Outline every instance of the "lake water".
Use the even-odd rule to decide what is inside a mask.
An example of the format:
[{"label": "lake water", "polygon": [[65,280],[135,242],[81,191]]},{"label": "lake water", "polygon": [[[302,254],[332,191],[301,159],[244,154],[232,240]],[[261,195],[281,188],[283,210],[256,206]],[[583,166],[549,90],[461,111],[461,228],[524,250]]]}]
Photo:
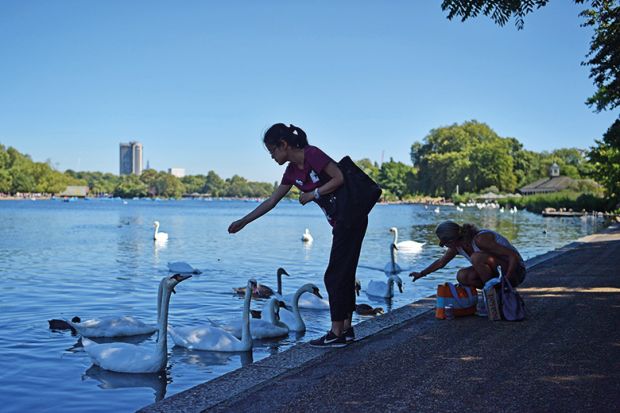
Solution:
[{"label": "lake water", "polygon": [[[318,207],[285,201],[267,215],[233,236],[227,233],[228,224],[253,209],[258,203],[238,201],[215,201],[85,200],[70,202],[46,201],[0,201],[0,278],[3,282],[0,297],[0,378],[4,412],[42,411],[59,412],[122,412],[131,411],[288,348],[324,334],[329,325],[329,311],[302,311],[309,331],[302,336],[292,334],[285,339],[255,342],[253,352],[245,354],[225,354],[186,350],[175,346],[169,339],[169,359],[166,375],[138,375],[111,373],[93,366],[70,332],[49,331],[47,319],[78,316],[84,319],[108,315],[132,314],[150,323],[155,323],[157,285],[167,273],[168,261],[186,261],[204,272],[181,284],[171,299],[169,323],[173,325],[198,325],[208,319],[221,322],[241,317],[242,300],[232,294],[232,287],[245,285],[249,277],[275,287],[277,267],[283,267],[292,275],[284,279],[284,294],[291,293],[302,284],[313,282],[325,293],[322,277],[329,256],[331,230]],[[603,223],[593,219],[566,219],[548,218],[522,211],[512,214],[494,209],[465,208],[464,213],[443,205],[438,213],[421,205],[377,205],[371,214],[357,274],[364,287],[371,279],[384,280],[385,274],[364,267],[382,268],[389,262],[390,226],[398,227],[400,240],[411,239],[427,243],[418,255],[399,255],[398,262],[403,268],[420,270],[442,254],[432,231],[438,222],[446,219],[473,222],[482,227],[498,230],[512,241],[526,259],[561,246],[575,239],[601,229]],[[397,293],[391,303],[371,301],[362,291],[358,301],[382,306],[388,311],[434,293],[437,283],[454,279],[457,268],[467,263],[459,257],[442,270],[412,284],[405,271],[401,274],[405,287],[404,294]],[[156,219],[170,236],[166,245],[155,244],[152,239],[152,224]],[[311,245],[304,245],[299,238],[307,227],[315,238]],[[141,345],[153,346],[154,336],[142,339]],[[253,301],[252,308],[260,308],[262,303]]]}]

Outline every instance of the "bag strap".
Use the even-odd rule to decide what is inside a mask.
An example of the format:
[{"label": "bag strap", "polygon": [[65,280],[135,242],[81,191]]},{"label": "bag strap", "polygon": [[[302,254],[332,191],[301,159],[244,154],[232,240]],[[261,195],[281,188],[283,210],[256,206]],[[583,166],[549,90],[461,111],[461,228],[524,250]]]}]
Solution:
[{"label": "bag strap", "polygon": [[[455,301],[462,307],[466,307],[468,303],[464,300],[464,298],[459,297],[457,289],[455,284],[450,283],[446,283],[446,284],[449,288]],[[465,290],[467,294],[468,298],[472,299],[472,293],[469,287],[462,286]]]}]

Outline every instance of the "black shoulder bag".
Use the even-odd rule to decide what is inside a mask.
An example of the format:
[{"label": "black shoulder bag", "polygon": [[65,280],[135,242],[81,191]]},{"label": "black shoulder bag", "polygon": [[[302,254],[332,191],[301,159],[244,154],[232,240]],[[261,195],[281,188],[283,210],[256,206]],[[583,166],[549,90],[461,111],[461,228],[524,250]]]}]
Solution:
[{"label": "black shoulder bag", "polygon": [[337,190],[338,210],[337,222],[340,222],[347,226],[351,226],[368,215],[381,196],[382,191],[378,184],[374,181],[352,161],[350,157],[346,156],[339,161],[338,165],[344,176],[344,184]]}]

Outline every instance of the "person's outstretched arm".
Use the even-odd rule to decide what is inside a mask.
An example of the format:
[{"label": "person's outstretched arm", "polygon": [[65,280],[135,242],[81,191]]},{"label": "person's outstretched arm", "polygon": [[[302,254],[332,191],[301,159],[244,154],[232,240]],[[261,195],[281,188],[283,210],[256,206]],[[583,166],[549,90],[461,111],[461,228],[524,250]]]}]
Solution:
[{"label": "person's outstretched arm", "polygon": [[412,282],[416,280],[425,276],[435,271],[444,267],[448,263],[456,256],[457,252],[455,248],[449,248],[444,254],[444,255],[432,263],[426,268],[419,272],[412,272],[408,275],[413,278]]},{"label": "person's outstretched arm", "polygon": [[288,193],[291,188],[291,185],[284,185],[280,184],[268,199],[264,201],[252,211],[242,218],[230,224],[228,228],[228,233],[235,233],[243,229],[246,225],[267,213],[276,206],[281,199]]}]

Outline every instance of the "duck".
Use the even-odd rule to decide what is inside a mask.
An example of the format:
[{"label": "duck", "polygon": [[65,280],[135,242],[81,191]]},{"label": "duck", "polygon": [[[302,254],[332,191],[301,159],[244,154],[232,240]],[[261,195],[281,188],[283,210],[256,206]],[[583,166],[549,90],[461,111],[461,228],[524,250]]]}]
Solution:
[{"label": "duck", "polygon": [[312,243],[313,242],[313,238],[308,228],[306,228],[304,233],[302,234],[301,239],[304,242],[308,243]]},{"label": "duck", "polygon": [[401,272],[402,272],[402,268],[396,263],[396,252],[398,248],[394,243],[390,243],[390,255],[391,261],[385,265],[384,270],[385,274],[397,274]]},{"label": "duck", "polygon": [[174,274],[163,278],[160,283],[161,299],[160,307],[161,313],[158,318],[158,327],[159,335],[154,349],[123,342],[107,343],[98,344],[82,336],[82,344],[86,353],[90,356],[93,364],[107,370],[123,373],[155,373],[165,370],[167,363],[167,329],[170,298],[175,286],[185,280],[189,279],[191,275]]},{"label": "duck", "polygon": [[280,309],[279,315],[282,322],[287,326],[290,331],[297,332],[306,332],[306,326],[301,316],[299,309],[299,301],[302,294],[309,293],[321,299],[322,297],[317,286],[311,283],[307,283],[300,287],[295,293],[292,299],[291,304],[292,311],[284,308]]},{"label": "duck", "polygon": [[358,315],[363,316],[372,316],[381,314],[385,313],[382,307],[377,307],[375,308],[367,304],[361,303],[363,304],[356,304],[356,308],[355,310]]},{"label": "duck", "polygon": [[256,280],[250,278],[245,289],[241,331],[241,339],[239,339],[231,333],[220,327],[212,325],[204,325],[193,327],[177,327],[169,326],[169,332],[176,346],[197,350],[227,352],[242,352],[251,350],[253,343],[250,328],[250,304],[252,296],[252,290],[256,288],[257,284]]},{"label": "duck", "polygon": [[167,265],[170,272],[176,273],[189,274],[193,274],[197,275],[202,273],[201,271],[193,267],[189,264],[181,261],[175,262],[168,262]]},{"label": "duck", "polygon": [[398,275],[393,274],[388,277],[387,282],[383,281],[379,281],[371,280],[368,285],[366,291],[367,295],[378,297],[387,298],[392,298],[394,295],[394,290],[393,286],[395,282],[396,283],[401,293],[403,292],[403,285],[402,281]]},{"label": "duck", "polygon": [[154,221],[153,223],[155,230],[154,228],[154,232],[153,239],[156,241],[167,241],[168,239],[168,234],[164,232],[158,232],[160,225],[159,221]]},{"label": "duck", "polygon": [[419,252],[422,248],[425,243],[421,243],[416,241],[410,240],[402,241],[398,242],[398,229],[395,227],[391,227],[389,231],[394,234],[393,242],[396,246],[399,252],[405,252],[403,253],[412,252]]},{"label": "duck", "polygon": [[[257,284],[257,286],[252,292],[252,298],[269,298],[276,293],[273,289],[265,285]],[[282,295],[282,275],[289,275],[284,268],[281,267],[277,269],[277,293],[280,298]],[[233,288],[233,293],[240,295],[244,295],[246,291],[246,287],[239,287],[237,288]]]},{"label": "duck", "polygon": [[[68,323],[68,321],[60,319],[52,319],[47,321],[51,330],[70,330],[73,335],[77,334],[77,330]],[[70,320],[75,323],[79,323],[81,320],[79,316],[75,316]]]},{"label": "duck", "polygon": [[[281,307],[285,307],[285,303],[272,296],[265,304],[261,314],[261,318],[250,318],[250,330],[253,339],[262,339],[282,337],[288,335],[289,329],[287,325],[281,322],[278,314]],[[237,321],[227,326],[221,327],[230,332],[239,340],[242,336],[242,324],[243,320],[236,320]]]}]

